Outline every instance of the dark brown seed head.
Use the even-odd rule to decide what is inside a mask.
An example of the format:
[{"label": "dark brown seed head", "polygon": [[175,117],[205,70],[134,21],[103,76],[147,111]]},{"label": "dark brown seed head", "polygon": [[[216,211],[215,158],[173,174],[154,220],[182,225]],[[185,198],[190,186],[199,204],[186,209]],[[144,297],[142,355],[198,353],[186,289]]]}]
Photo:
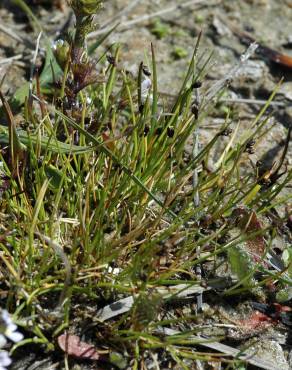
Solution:
[{"label": "dark brown seed head", "polygon": [[149,69],[146,65],[143,64],[142,69],[143,72],[145,76],[149,77],[150,75],[151,77],[151,73]]},{"label": "dark brown seed head", "polygon": [[148,125],[145,125],[144,130],[144,136],[145,136],[149,133],[150,129]]},{"label": "dark brown seed head", "polygon": [[232,134],[233,130],[231,128],[227,128],[223,130],[220,134],[222,136],[230,136],[228,135]]},{"label": "dark brown seed head", "polygon": [[255,152],[254,146],[256,142],[254,139],[250,139],[246,144],[245,152],[249,153],[250,154],[254,154]]},{"label": "dark brown seed head", "polygon": [[109,64],[112,64],[110,65],[116,66],[116,61],[114,57],[110,54],[109,53],[106,57]]},{"label": "dark brown seed head", "polygon": [[197,104],[195,103],[194,102],[191,108],[191,111],[194,115],[196,120],[198,119],[199,115],[199,108]]},{"label": "dark brown seed head", "polygon": [[192,84],[191,88],[192,86],[192,89],[197,89],[201,87],[202,86],[202,82],[200,81],[196,81]]},{"label": "dark brown seed head", "polygon": [[175,132],[173,128],[172,127],[168,127],[167,129],[167,133],[168,137],[172,138],[173,137]]}]

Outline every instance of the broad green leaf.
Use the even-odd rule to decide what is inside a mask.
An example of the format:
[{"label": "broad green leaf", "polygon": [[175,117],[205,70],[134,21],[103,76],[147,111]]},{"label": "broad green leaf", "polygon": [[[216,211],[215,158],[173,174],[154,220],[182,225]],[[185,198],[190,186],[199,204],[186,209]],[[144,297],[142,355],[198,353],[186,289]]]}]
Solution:
[{"label": "broad green leaf", "polygon": [[[46,57],[43,69],[41,73],[40,78],[41,89],[46,89],[50,88],[51,83],[53,83],[53,74],[52,70],[53,68],[55,79],[57,80],[60,78],[63,72],[57,62],[52,50],[51,45],[47,42],[46,49]],[[17,90],[14,95],[10,102],[13,109],[17,109],[24,104],[26,98],[29,94],[29,82],[27,82]]]},{"label": "broad green leaf", "polygon": [[[19,140],[22,144],[27,145],[31,144],[36,145],[41,145],[42,150],[47,150],[55,153],[62,154],[82,154],[90,152],[96,149],[94,146],[81,146],[73,145],[59,141],[54,138],[50,138],[43,135],[39,140],[39,136],[35,134],[29,134],[23,130],[17,130],[16,132]],[[0,125],[0,143],[8,145],[9,144],[9,140],[8,127]]]},{"label": "broad green leaf", "polygon": [[62,181],[63,174],[61,170],[57,169],[56,167],[51,164],[47,165],[46,165],[44,169],[47,176],[50,181],[49,186],[53,187],[54,189],[58,189]]},{"label": "broad green leaf", "polygon": [[[26,14],[35,30],[38,32],[43,32],[44,38],[45,39],[46,57],[43,70],[40,76],[40,81],[41,87],[47,87],[52,81],[53,83],[52,68],[53,68],[56,79],[62,74],[62,71],[56,60],[52,51],[51,44],[50,40],[44,31],[40,23],[25,1],[21,0],[13,0],[13,3],[17,6]],[[13,97],[10,102],[12,109],[17,109],[24,104],[25,99],[29,93],[29,82],[27,82],[16,91]]]}]

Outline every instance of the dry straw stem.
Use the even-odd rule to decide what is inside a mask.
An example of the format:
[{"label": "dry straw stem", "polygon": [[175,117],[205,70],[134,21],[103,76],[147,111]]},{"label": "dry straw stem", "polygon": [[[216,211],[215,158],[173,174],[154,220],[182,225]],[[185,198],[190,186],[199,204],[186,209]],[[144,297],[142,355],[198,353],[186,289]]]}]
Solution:
[{"label": "dry straw stem", "polygon": [[[178,285],[166,287],[157,287],[156,293],[161,295],[164,299],[179,298],[184,299],[182,298],[187,298],[194,295],[199,294],[207,290],[210,290],[210,288],[205,288],[197,285],[185,284],[178,284]],[[127,312],[131,309],[134,303],[134,296],[129,296],[104,307],[99,311],[97,315],[97,319],[102,322]]]},{"label": "dry straw stem", "polygon": [[11,38],[21,43],[25,42],[24,41],[20,36],[5,24],[1,23],[3,24],[0,23],[0,31],[1,31]]},{"label": "dry straw stem", "polygon": [[207,104],[211,101],[212,101],[225,86],[235,78],[238,73],[246,63],[254,54],[258,47],[258,43],[252,43],[247,49],[241,56],[239,62],[232,68],[230,70],[224,77],[212,85],[206,93],[204,97],[204,103]]},{"label": "dry straw stem", "polygon": [[[224,355],[231,356],[236,359],[245,361],[250,364],[260,369],[269,370],[280,370],[274,366],[268,362],[259,357],[255,355],[251,355],[245,354],[240,350],[234,348],[230,346],[212,340],[211,338],[192,335],[187,339],[195,342],[201,346],[221,352]],[[184,333],[177,330],[172,329],[168,328],[160,328],[156,331],[167,336],[177,336]]]},{"label": "dry straw stem", "polygon": [[68,289],[70,284],[72,272],[71,271],[71,265],[67,256],[60,245],[48,237],[40,233],[35,231],[34,233],[40,240],[45,242],[47,245],[51,247],[57,256],[59,256],[63,263],[65,267],[66,277],[65,276],[64,287],[60,296],[58,305],[57,305],[56,309],[61,308],[66,298]]}]

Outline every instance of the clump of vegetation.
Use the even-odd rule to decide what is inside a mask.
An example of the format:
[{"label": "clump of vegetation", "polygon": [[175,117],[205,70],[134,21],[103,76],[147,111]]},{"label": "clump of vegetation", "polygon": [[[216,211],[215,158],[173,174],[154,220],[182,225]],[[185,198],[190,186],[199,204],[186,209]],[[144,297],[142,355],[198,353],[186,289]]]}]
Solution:
[{"label": "clump of vegetation", "polygon": [[[15,315],[26,338],[12,347],[12,354],[22,345],[37,344],[52,352],[59,345],[67,354],[110,362],[118,368],[146,366],[157,352],[161,357],[160,361],[168,366],[180,365],[187,369],[186,360],[214,361],[217,356],[197,350],[198,340],[193,337],[201,328],[190,325],[202,307],[199,298],[197,307],[187,313],[175,311],[172,305],[211,289],[219,282],[222,287],[216,294],[254,294],[254,287],[261,287],[261,296],[276,296],[291,284],[290,250],[283,269],[266,259],[273,238],[283,232],[285,219],[271,217],[271,211],[283,201],[278,195],[291,179],[292,171],[285,172],[278,183],[272,168],[263,173],[246,171],[245,162],[254,148],[255,142],[267,133],[269,116],[264,114],[276,91],[250,124],[250,130],[240,137],[230,129],[232,122],[227,113],[225,122],[208,144],[200,148],[199,126],[216,106],[217,99],[229,83],[229,77],[202,92],[208,65],[198,61],[199,38],[178,96],[167,104],[161,99],[155,57],[155,48],[151,46],[151,66],[140,63],[137,79],[131,76],[119,66],[119,48],[116,44],[106,54],[106,62],[93,60],[91,54],[101,41],[87,49],[86,35],[94,29],[93,17],[100,5],[97,1],[72,0],[71,5],[76,17],[75,32],[63,40],[58,41],[49,52],[41,78],[37,74],[24,101],[21,128],[17,127],[7,98],[1,92],[1,98],[8,125],[1,125],[0,239],[2,305]],[[72,334],[84,337],[95,346],[91,357],[75,352],[76,337]],[[225,140],[226,144],[223,151],[217,155],[214,168],[210,168],[208,160],[216,144]],[[237,278],[231,283],[216,273],[223,264],[231,277],[229,261]],[[259,220],[265,217],[271,222],[266,225]],[[192,150],[185,150],[191,142]],[[268,291],[271,284],[275,290]]]},{"label": "clump of vegetation", "polygon": [[186,49],[182,47],[176,46],[173,51],[173,55],[175,59],[180,59],[184,58],[188,56],[188,53]]},{"label": "clump of vegetation", "polygon": [[159,39],[161,39],[167,36],[170,32],[170,28],[167,24],[162,22],[158,17],[157,19],[155,19],[150,28],[151,33],[157,37]]}]

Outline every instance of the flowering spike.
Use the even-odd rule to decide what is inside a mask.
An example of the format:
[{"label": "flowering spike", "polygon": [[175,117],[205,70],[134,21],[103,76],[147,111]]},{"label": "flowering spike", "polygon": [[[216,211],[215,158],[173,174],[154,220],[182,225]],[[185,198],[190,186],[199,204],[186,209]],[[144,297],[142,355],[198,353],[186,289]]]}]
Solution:
[{"label": "flowering spike", "polygon": [[83,16],[88,16],[96,14],[101,7],[102,6],[102,2],[97,0],[71,0],[70,4],[75,13],[76,17],[78,16],[85,17]]}]

